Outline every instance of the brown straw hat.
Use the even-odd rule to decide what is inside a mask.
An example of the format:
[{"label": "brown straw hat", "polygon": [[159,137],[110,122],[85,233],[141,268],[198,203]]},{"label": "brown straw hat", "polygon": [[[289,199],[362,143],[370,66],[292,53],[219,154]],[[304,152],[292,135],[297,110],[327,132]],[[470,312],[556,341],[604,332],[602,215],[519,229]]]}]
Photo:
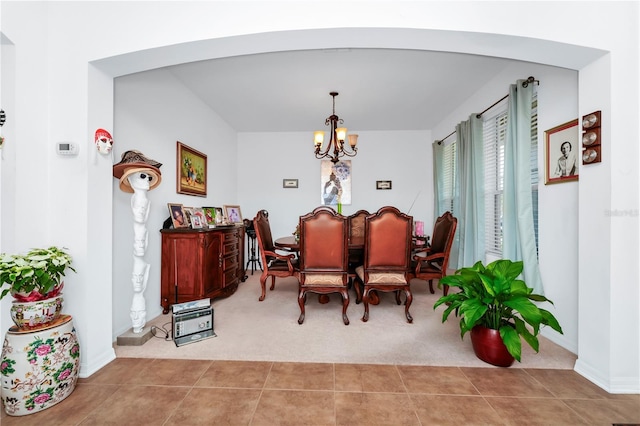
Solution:
[{"label": "brown straw hat", "polygon": [[130,150],[123,153],[120,162],[113,165],[113,176],[119,180],[119,186],[122,191],[132,193],[134,192],[127,178],[130,175],[134,173],[143,172],[152,177],[150,184],[149,190],[153,189],[159,185],[161,181],[161,173],[159,169],[163,164],[144,156],[141,152],[134,150]]}]

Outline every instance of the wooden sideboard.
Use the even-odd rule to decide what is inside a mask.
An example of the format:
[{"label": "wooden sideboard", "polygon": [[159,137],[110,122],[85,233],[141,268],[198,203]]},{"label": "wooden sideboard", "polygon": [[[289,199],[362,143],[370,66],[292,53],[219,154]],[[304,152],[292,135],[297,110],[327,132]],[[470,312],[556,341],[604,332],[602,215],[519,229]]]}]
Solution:
[{"label": "wooden sideboard", "polygon": [[235,292],[240,282],[246,281],[244,266],[244,238],[245,230],[243,225],[206,229],[162,229],[161,278],[161,303],[164,314],[168,313],[171,305],[206,298],[212,299],[220,297],[227,297]]}]

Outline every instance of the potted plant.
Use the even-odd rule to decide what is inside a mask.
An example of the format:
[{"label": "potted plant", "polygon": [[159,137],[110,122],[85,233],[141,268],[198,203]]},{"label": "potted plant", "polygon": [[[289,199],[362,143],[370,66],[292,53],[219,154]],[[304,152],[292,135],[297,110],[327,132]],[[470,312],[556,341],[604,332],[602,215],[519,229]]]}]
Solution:
[{"label": "potted plant", "polygon": [[485,268],[481,261],[472,266],[460,269],[455,274],[441,278],[438,284],[458,288],[460,292],[453,292],[440,298],[434,305],[434,309],[443,304],[447,306],[442,318],[443,323],[453,311],[460,319],[461,339],[467,332],[471,332],[472,345],[477,356],[484,361],[499,366],[510,366],[514,359],[521,361],[521,337],[538,353],[539,348],[538,336],[541,325],[546,325],[562,334],[562,329],[552,313],[537,306],[534,302],[553,302],[542,295],[536,294],[519,277],[523,269],[523,262],[503,259],[489,263]]},{"label": "potted plant", "polygon": [[10,293],[15,298],[11,310],[12,318],[19,328],[31,328],[49,323],[57,318],[60,314],[63,299],[61,293],[63,286],[62,279],[68,269],[76,271],[71,265],[72,258],[63,248],[54,247],[32,249],[25,254],[0,254],[0,289],[1,287],[0,300]]}]

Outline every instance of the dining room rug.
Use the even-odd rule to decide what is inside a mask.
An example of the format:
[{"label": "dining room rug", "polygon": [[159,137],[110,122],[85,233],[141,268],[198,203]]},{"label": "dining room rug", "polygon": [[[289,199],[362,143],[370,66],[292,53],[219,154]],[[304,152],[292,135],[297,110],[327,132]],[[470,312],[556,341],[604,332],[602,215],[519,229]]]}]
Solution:
[{"label": "dining room rug", "polygon": [[[427,282],[419,280],[412,280],[413,301],[410,308],[414,323],[407,323],[404,313],[404,305],[396,305],[394,293],[382,293],[379,304],[370,306],[369,322],[362,322],[363,304],[355,304],[355,292],[350,290],[350,302],[347,313],[351,323],[345,327],[342,320],[342,302],[339,294],[331,295],[329,304],[319,304],[317,296],[310,294],[306,306],[306,318],[301,326],[297,321],[300,313],[296,278],[277,278],[275,291],[267,291],[265,300],[260,302],[259,270],[241,284],[233,295],[213,301],[215,337],[180,346],[175,345],[171,335],[171,313],[157,317],[147,323],[155,336],[141,346],[114,346],[117,357],[301,362],[492,367],[475,357],[468,334],[461,340],[458,321],[452,314],[448,321],[442,323],[443,307],[432,309],[442,290],[436,289],[436,294],[430,294]],[[521,363],[515,362],[511,368],[574,369],[576,355],[541,336],[539,354],[523,342]]]}]

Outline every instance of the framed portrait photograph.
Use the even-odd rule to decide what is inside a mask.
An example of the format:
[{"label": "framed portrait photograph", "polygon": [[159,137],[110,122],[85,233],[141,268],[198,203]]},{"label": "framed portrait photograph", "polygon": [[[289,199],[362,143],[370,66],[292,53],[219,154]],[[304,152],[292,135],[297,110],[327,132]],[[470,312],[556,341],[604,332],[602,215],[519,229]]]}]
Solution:
[{"label": "framed portrait photograph", "polygon": [[214,207],[215,214],[214,219],[217,224],[219,224],[225,221],[225,215],[223,210],[222,207]]},{"label": "framed portrait photograph", "polygon": [[175,228],[185,228],[189,226],[189,224],[184,213],[182,204],[168,203],[168,207],[173,226]]},{"label": "framed portrait photograph", "polygon": [[187,226],[191,226],[191,220],[194,212],[193,207],[191,207],[183,206],[183,211],[185,218],[185,222],[189,225]]},{"label": "framed portrait photograph", "polygon": [[283,188],[298,188],[298,179],[283,179]]},{"label": "framed portrait photograph", "polygon": [[177,193],[205,197],[207,194],[207,156],[204,154],[177,141]]},{"label": "framed portrait photograph", "polygon": [[191,219],[191,225],[193,229],[199,229],[203,228],[203,224],[202,219],[200,216],[193,215]]},{"label": "framed portrait photograph", "polygon": [[226,217],[228,222],[231,223],[243,223],[243,220],[241,212],[240,206],[236,205],[224,205],[225,217]]},{"label": "framed portrait photograph", "polygon": [[[201,225],[201,227],[206,226],[207,224],[204,211],[202,207],[195,207],[197,208],[193,208],[192,219],[196,217],[198,218]],[[193,219],[192,221],[192,228],[193,226]]]},{"label": "framed portrait photograph", "polygon": [[213,207],[202,207],[203,210],[205,218],[205,223],[210,226],[215,225],[216,213],[215,208]]},{"label": "framed portrait photograph", "polygon": [[392,181],[390,180],[380,180],[376,181],[376,189],[379,190],[391,190],[392,188]]},{"label": "framed portrait photograph", "polygon": [[557,183],[578,180],[579,176],[578,160],[581,156],[581,147],[579,133],[578,118],[545,131],[545,184]]}]

